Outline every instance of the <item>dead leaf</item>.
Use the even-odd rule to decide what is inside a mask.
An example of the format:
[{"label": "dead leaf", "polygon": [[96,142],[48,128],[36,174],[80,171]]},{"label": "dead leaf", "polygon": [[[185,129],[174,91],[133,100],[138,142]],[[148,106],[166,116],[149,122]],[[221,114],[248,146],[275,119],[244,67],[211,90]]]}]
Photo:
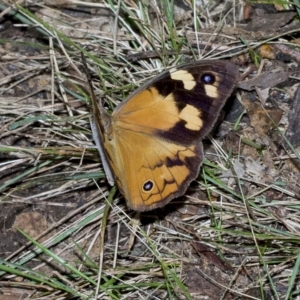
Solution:
[{"label": "dead leaf", "polygon": [[202,243],[198,242],[191,242],[192,245],[197,252],[199,256],[200,256],[206,259],[211,263],[217,267],[224,272],[233,274],[234,273],[234,269],[230,264],[223,260],[217,255],[209,247]]},{"label": "dead leaf", "polygon": [[266,14],[257,16],[253,16],[252,20],[249,22],[246,28],[247,31],[252,31],[277,32],[277,30],[281,28],[287,24],[296,16],[296,12],[281,12],[283,13]]},{"label": "dead leaf", "polygon": [[300,85],[294,95],[293,101],[288,117],[289,123],[288,128],[286,132],[286,136],[290,143],[295,147],[296,147],[300,146],[300,128],[299,124],[300,106]]},{"label": "dead leaf", "polygon": [[282,115],[282,111],[281,109],[273,108],[268,108],[266,109],[262,108],[261,104],[251,101],[245,98],[243,100],[243,104],[247,111],[250,118],[251,127],[252,126],[253,126],[255,130],[259,135],[260,136],[265,136],[275,124],[278,125],[281,119]]},{"label": "dead leaf", "polygon": [[255,89],[255,87],[259,87],[263,89],[273,87],[287,80],[289,76],[289,72],[281,71],[277,71],[279,72],[266,72],[254,78],[247,81],[240,82],[238,85],[238,88],[249,91],[251,91]]}]

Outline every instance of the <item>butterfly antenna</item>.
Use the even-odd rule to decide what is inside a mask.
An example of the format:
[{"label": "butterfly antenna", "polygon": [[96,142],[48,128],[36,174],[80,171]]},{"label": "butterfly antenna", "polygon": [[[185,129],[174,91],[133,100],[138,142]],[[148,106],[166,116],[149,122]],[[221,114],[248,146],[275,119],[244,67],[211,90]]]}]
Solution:
[{"label": "butterfly antenna", "polygon": [[93,110],[97,109],[97,100],[92,83],[92,78],[91,73],[88,68],[86,59],[83,53],[81,53],[81,57],[85,72],[88,85],[89,89],[90,97],[91,97],[92,105]]}]

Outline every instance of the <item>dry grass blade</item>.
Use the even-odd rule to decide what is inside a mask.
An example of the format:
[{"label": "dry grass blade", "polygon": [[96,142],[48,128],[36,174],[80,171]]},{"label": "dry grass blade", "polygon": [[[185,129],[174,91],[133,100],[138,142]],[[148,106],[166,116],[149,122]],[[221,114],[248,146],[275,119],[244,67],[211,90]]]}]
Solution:
[{"label": "dry grass blade", "polygon": [[[238,1],[95,1],[30,1],[19,1],[12,6],[7,0],[0,3],[0,16],[4,19],[0,43],[0,192],[0,298],[9,295],[31,297],[35,299],[69,299],[73,296],[82,299],[224,299],[295,299],[299,296],[300,191],[299,180],[299,146],[285,138],[293,96],[299,84],[299,52],[293,44],[299,36],[299,22],[293,15],[299,10],[298,1],[294,1],[291,21],[281,26],[277,33],[268,28],[264,31],[252,31],[247,19],[248,9],[255,14],[257,7],[237,4]],[[81,59],[82,52],[86,58],[96,95],[110,112],[141,84],[167,68],[198,59],[230,59],[241,67],[243,78],[251,78],[260,64],[263,72],[270,72],[284,64],[289,80],[273,86],[271,81],[267,91],[259,87],[252,91],[238,91],[238,98],[245,107],[236,101],[228,110],[227,119],[231,117],[231,113],[237,106],[238,115],[222,123],[205,144],[206,159],[197,181],[192,184],[185,196],[174,200],[163,209],[137,214],[126,207],[124,199],[108,185],[97,150],[94,145],[90,128],[91,104]],[[263,60],[261,45],[273,51],[275,59]],[[281,50],[289,60],[276,65]],[[267,7],[275,14],[280,4],[275,2]],[[242,12],[248,27],[239,25]],[[275,122],[279,109],[282,114],[281,122]],[[112,202],[108,210],[107,198]]]}]

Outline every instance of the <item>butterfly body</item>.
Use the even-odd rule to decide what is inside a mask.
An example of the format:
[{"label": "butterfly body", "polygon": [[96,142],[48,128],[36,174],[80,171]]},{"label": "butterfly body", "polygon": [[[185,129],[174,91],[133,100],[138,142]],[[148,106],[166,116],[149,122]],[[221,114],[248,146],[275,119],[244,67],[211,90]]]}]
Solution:
[{"label": "butterfly body", "polygon": [[183,65],[163,73],[141,87],[119,105],[111,115],[93,99],[94,118],[92,123],[93,135],[97,145],[100,144],[100,152],[108,179],[112,185],[115,180],[129,207],[138,211],[149,210],[163,206],[173,199],[183,194],[192,180],[196,179],[201,164],[204,158],[202,140],[209,132],[218,118],[219,112],[234,89],[238,75],[238,68],[229,62],[221,61],[199,61],[194,63]]}]

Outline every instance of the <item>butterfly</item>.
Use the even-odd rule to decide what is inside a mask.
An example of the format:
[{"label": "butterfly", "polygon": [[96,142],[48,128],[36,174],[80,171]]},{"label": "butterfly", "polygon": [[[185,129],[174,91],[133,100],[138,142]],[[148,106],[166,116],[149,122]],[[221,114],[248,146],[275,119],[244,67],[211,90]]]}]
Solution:
[{"label": "butterfly", "polygon": [[117,107],[111,115],[96,99],[90,80],[88,79],[92,101],[92,111],[91,126],[94,140],[99,151],[108,182],[112,185],[116,183],[129,208],[138,211],[148,211],[165,205],[173,199],[184,194],[189,185],[198,175],[199,170],[204,158],[202,139],[209,133],[219,116],[220,111],[236,86],[239,73],[238,67],[227,61],[202,60],[182,65],[164,72],[140,87],[121,103]]}]

